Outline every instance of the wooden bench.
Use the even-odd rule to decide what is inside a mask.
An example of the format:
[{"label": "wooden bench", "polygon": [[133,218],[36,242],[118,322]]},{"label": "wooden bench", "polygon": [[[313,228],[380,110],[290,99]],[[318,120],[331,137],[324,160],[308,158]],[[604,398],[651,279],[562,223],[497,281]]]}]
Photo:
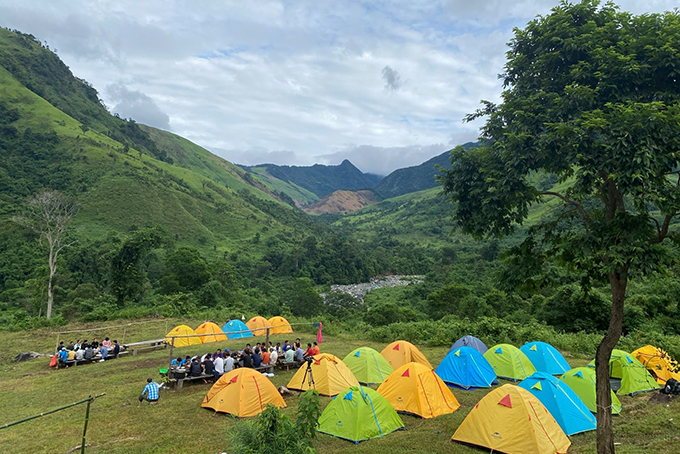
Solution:
[{"label": "wooden bench", "polygon": [[[57,365],[59,369],[66,366],[77,366],[83,364],[90,364],[95,362],[99,362],[101,358],[100,356],[96,356],[91,359],[73,360],[67,360],[66,363],[58,362]],[[130,353],[126,351],[120,351],[117,356],[111,355],[107,356],[106,361],[110,360],[115,359],[121,356]]]},{"label": "wooden bench", "polygon": [[252,368],[256,371],[263,373],[267,372],[268,373],[273,373],[275,365],[264,365],[256,368]]},{"label": "wooden bench", "polygon": [[176,390],[181,391],[183,388],[184,382],[189,382],[199,380],[214,380],[214,374],[203,374],[199,376],[187,376],[183,378],[178,379],[176,378],[172,378],[168,379],[168,383],[171,383]]},{"label": "wooden bench", "polygon": [[278,364],[279,368],[283,370],[284,368],[287,372],[290,368],[298,369],[304,362],[305,361],[295,361],[291,362],[287,362],[289,363],[283,362],[279,362]]},{"label": "wooden bench", "polygon": [[139,352],[149,350],[154,350],[167,348],[167,343],[166,345],[165,339],[156,339],[154,340],[142,341],[125,344],[122,346],[124,350],[131,350],[133,356],[136,356]]}]

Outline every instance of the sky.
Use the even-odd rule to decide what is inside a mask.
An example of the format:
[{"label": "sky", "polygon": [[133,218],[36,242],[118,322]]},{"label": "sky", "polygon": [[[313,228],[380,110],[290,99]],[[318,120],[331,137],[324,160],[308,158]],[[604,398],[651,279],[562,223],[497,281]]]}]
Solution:
[{"label": "sky", "polygon": [[[77,76],[91,83],[112,113],[176,133],[233,162],[248,165],[267,163],[294,165],[338,164],[347,158],[363,171],[384,175],[398,168],[416,165],[459,144],[477,139],[480,123],[463,123],[464,116],[479,107],[480,100],[498,101],[502,87],[497,75],[502,72],[513,27],[523,27],[532,17],[547,14],[558,0],[393,0],[387,1],[321,0],[195,1],[161,0],[0,0],[0,25],[32,34],[50,46]],[[619,0],[621,8],[635,13],[658,12],[674,9],[678,0]]]}]

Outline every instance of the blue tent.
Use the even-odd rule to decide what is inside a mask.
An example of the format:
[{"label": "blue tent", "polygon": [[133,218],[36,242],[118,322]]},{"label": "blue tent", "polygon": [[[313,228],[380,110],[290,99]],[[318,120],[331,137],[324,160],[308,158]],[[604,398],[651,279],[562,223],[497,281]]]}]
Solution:
[{"label": "blue tent", "polygon": [[534,374],[520,382],[518,386],[524,388],[538,398],[551,414],[568,437],[573,434],[596,429],[596,420],[594,416],[574,391],[567,385],[548,373],[536,372]]},{"label": "blue tent", "polygon": [[475,337],[470,335],[466,335],[457,340],[451,347],[448,352],[449,353],[455,350],[460,347],[464,346],[473,348],[483,354],[488,350],[487,346],[479,339]]},{"label": "blue tent", "polygon": [[444,360],[440,363],[435,372],[444,382],[465,389],[484,387],[489,387],[496,382],[496,375],[492,367],[484,356],[474,348],[462,346],[447,354]]},{"label": "blue tent", "polygon": [[248,327],[242,322],[238,320],[231,320],[222,327],[222,331],[224,331],[228,339],[231,340],[250,337],[254,336]]},{"label": "blue tent", "polygon": [[544,372],[553,375],[560,375],[565,373],[571,369],[571,367],[559,351],[549,344],[542,342],[532,342],[523,345],[520,349],[529,359],[535,367],[537,371]]}]

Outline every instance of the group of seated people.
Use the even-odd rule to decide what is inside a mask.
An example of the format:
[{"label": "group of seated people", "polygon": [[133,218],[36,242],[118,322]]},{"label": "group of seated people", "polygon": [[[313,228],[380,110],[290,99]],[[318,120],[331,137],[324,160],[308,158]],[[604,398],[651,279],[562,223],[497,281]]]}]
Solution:
[{"label": "group of seated people", "polygon": [[[273,367],[278,363],[283,364],[303,361],[305,357],[310,357],[321,353],[317,342],[307,344],[307,349],[303,350],[299,337],[292,346],[287,339],[282,346],[280,342],[274,346],[271,341],[267,345],[258,342],[253,349],[249,342],[243,350],[231,352],[228,348],[220,349],[212,353],[207,353],[200,357],[188,355],[184,358],[179,357],[171,361],[171,370],[175,373],[185,373],[190,376],[214,375],[216,380],[222,375],[238,367],[259,368],[265,366]],[[274,376],[273,373],[263,372],[267,376]]]},{"label": "group of seated people", "polygon": [[111,341],[107,336],[101,343],[101,345],[95,337],[90,343],[87,339],[83,340],[71,341],[68,345],[64,345],[64,341],[61,341],[57,347],[58,362],[68,367],[68,361],[84,361],[98,360],[102,362],[108,359],[117,357],[121,350],[121,347],[116,340]]}]

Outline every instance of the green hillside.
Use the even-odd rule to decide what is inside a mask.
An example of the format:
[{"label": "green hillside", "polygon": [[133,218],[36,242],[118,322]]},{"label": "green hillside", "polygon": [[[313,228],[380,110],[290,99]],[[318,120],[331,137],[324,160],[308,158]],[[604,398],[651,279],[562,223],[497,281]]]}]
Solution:
[{"label": "green hillside", "polygon": [[305,205],[313,203],[321,197],[291,181],[286,181],[273,177],[268,171],[268,166],[264,166],[257,166],[247,167],[247,171],[251,174],[253,174],[267,185],[266,186],[280,193],[286,194],[301,205]]}]

